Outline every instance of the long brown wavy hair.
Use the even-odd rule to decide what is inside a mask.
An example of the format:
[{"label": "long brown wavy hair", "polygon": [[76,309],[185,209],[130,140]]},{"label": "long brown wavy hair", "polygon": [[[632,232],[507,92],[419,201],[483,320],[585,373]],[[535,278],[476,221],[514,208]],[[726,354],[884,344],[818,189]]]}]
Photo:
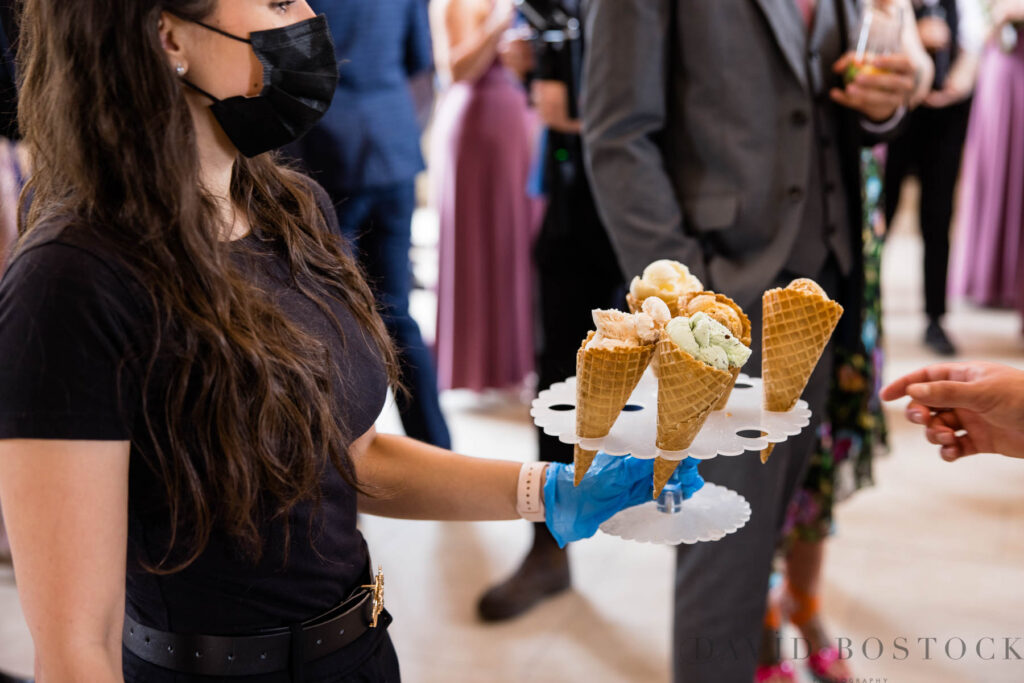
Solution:
[{"label": "long brown wavy hair", "polygon": [[[142,406],[156,450],[154,468],[166,484],[172,535],[166,555],[149,570],[166,574],[185,568],[203,552],[215,527],[225,529],[255,560],[263,548],[258,528],[265,513],[282,520],[300,502],[322,503],[319,484],[325,467],[333,466],[350,485],[361,491],[347,450],[354,436],[339,423],[331,379],[336,370],[323,343],[301,329],[232,265],[215,201],[202,189],[196,135],[181,83],[170,68],[157,31],[162,10],[197,21],[212,13],[216,0],[22,0],[19,122],[35,166],[22,200],[21,239],[51,221],[96,226],[148,294],[153,311],[155,332],[142,394],[148,397],[153,368],[163,346],[172,342],[176,361],[168,386],[157,388],[162,407]],[[271,154],[235,162],[230,197],[262,233],[273,237],[286,255],[294,283],[342,331],[327,302],[333,300],[346,304],[386,361],[392,383],[396,381],[395,353],[361,272],[326,223],[307,178],[276,163]],[[164,447],[155,439],[155,418],[171,437]]]}]

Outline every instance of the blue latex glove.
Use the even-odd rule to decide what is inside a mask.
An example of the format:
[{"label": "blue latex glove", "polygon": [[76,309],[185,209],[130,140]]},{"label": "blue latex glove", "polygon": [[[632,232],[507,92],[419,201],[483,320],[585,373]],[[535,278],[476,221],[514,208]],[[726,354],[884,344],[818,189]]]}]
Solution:
[{"label": "blue latex glove", "polygon": [[698,471],[698,466],[700,461],[693,458],[687,458],[680,463],[666,485],[665,490],[676,488],[680,489],[683,494],[683,499],[687,500],[703,487],[705,482]]},{"label": "blue latex glove", "polygon": [[578,487],[574,485],[574,467],[559,463],[550,463],[547,469],[544,490],[546,524],[561,548],[568,543],[593,536],[601,524],[622,510],[652,500],[653,486],[653,460],[643,460],[630,457],[611,456],[599,451],[590,468]]}]

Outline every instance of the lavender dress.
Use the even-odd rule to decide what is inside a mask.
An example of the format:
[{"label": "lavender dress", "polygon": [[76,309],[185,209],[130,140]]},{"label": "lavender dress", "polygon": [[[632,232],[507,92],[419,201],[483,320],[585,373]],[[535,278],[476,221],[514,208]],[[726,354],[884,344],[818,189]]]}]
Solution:
[{"label": "lavender dress", "polygon": [[435,200],[440,215],[440,262],[436,348],[439,388],[466,388],[478,391],[489,388],[511,388],[521,383],[533,369],[531,244],[541,214],[536,200],[527,194],[536,125],[523,88],[509,71],[496,61],[475,83],[454,83],[442,96],[434,121],[431,160]]},{"label": "lavender dress", "polygon": [[1024,38],[1010,54],[1005,53],[995,44],[988,44],[982,57],[964,154],[959,212],[957,218],[958,234],[952,267],[951,294],[963,296],[981,305],[1016,308],[1024,313],[1024,156],[1021,152],[1024,148]]}]

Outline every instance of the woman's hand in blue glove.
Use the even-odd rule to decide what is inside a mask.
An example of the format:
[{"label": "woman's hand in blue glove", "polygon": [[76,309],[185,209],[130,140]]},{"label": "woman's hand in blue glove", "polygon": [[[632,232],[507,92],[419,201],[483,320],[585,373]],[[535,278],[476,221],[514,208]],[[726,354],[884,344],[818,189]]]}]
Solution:
[{"label": "woman's hand in blue glove", "polygon": [[546,524],[561,548],[567,543],[591,537],[602,523],[623,509],[652,500],[653,486],[653,460],[643,460],[630,457],[611,456],[600,451],[579,486],[574,486],[574,467],[553,462],[547,467],[544,491]]}]

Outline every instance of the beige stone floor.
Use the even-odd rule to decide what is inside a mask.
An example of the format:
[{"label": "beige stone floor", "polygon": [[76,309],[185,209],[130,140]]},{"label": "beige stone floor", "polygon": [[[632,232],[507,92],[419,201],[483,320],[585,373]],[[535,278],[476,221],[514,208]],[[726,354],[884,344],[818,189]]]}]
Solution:
[{"label": "beige stone floor", "polygon": [[[823,600],[833,634],[867,646],[874,658],[880,641],[885,650],[873,661],[857,650],[851,664],[859,679],[897,683],[1024,682],[1024,661],[1005,660],[1004,638],[1018,638],[1016,649],[1024,658],[1024,463],[983,455],[956,464],[944,464],[916,430],[902,421],[898,405],[890,410],[893,454],[877,463],[877,487],[860,493],[838,509],[837,535],[829,544]],[[510,624],[482,625],[473,617],[478,593],[513,569],[530,541],[527,524],[514,522],[462,524],[396,521],[367,517],[362,523],[376,561],[386,567],[388,604],[396,619],[392,631],[406,680],[416,683],[489,681],[598,682],[669,681],[673,551],[666,547],[636,544],[601,535],[571,548],[575,588]],[[884,275],[890,377],[935,359],[921,345],[920,244],[906,220],[889,242]],[[481,397],[456,392],[443,397],[457,449],[478,456],[530,460],[536,455],[527,407],[499,394]],[[1013,313],[974,310],[958,304],[948,321],[964,357],[998,360],[1024,367],[1020,322]],[[0,667],[28,673],[33,658],[9,572],[0,573]],[[996,660],[984,661],[973,650],[984,637],[996,638]],[[382,429],[398,428],[392,408],[381,419]],[[969,651],[957,661],[942,650],[949,640],[952,656],[959,656],[960,637]],[[428,215],[417,241],[429,248]],[[429,317],[430,297],[420,295],[416,306]],[[918,638],[934,638],[928,661]],[[982,655],[989,656],[990,641],[982,641]],[[893,644],[907,644],[906,658]]]}]

